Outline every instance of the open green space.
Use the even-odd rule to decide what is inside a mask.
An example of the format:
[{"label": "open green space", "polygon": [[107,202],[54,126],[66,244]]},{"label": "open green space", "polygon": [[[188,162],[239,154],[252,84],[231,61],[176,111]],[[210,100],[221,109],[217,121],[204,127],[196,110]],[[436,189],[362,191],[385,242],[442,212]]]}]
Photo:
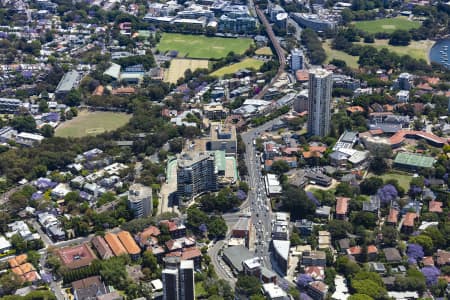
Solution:
[{"label": "open green space", "polygon": [[265,46],[267,47],[263,47],[256,50],[255,53],[256,55],[271,56],[273,55],[273,53],[271,49],[272,48]]},{"label": "open green space", "polygon": [[[383,180],[384,181],[394,179],[398,181],[399,185],[407,191],[409,188],[410,182],[412,178],[412,176],[408,174],[404,173],[390,172],[388,173],[386,173],[380,176]],[[378,176],[374,174],[369,174],[370,177],[374,176]]]},{"label": "open green space", "polygon": [[325,62],[328,63],[332,60],[335,59],[341,60],[345,61],[348,67],[356,69],[359,65],[358,66],[358,61],[359,57],[357,56],[352,56],[342,51],[335,50],[331,48],[331,44],[332,40],[327,40],[323,45],[327,57]]},{"label": "open green space", "polygon": [[94,112],[80,111],[78,116],[59,125],[55,131],[55,135],[61,137],[81,137],[89,135],[96,135],[108,131],[114,130],[125,125],[130,119],[132,115],[130,114],[110,112]]},{"label": "open green space", "polygon": [[240,62],[223,67],[210,74],[214,76],[220,77],[229,74],[233,74],[241,69],[250,69],[259,70],[260,68],[264,63],[263,61],[251,58],[246,58]]},{"label": "open green space", "polygon": [[355,27],[368,33],[374,34],[380,32],[391,33],[397,30],[408,30],[418,28],[420,27],[421,23],[417,21],[410,21],[407,17],[399,16],[394,18],[387,18],[375,20],[354,22]]},{"label": "open green space", "polygon": [[209,37],[201,35],[176,34],[174,33],[164,33],[161,38],[160,42],[157,46],[157,49],[161,52],[166,52],[172,50],[178,51],[178,57],[196,58],[215,59],[219,59],[225,57],[230,51],[240,55],[244,53],[253,43],[253,40],[249,38],[231,38]]},{"label": "open green space", "polygon": [[408,46],[395,46],[389,45],[389,40],[375,40],[375,43],[368,43],[358,42],[358,44],[372,46],[379,50],[385,48],[392,52],[394,52],[400,55],[408,55],[416,59],[422,59],[429,62],[429,52],[435,42],[430,40],[420,41],[411,41]]}]

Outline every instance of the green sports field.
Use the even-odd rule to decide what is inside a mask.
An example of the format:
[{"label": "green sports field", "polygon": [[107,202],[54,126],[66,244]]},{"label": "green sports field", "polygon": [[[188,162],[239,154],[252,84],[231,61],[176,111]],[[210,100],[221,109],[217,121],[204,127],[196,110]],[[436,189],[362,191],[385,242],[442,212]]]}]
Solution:
[{"label": "green sports field", "polygon": [[132,115],[130,114],[110,112],[93,112],[81,111],[78,116],[59,125],[56,130],[55,135],[61,137],[81,137],[89,135],[97,135],[107,131],[114,130],[128,123]]},{"label": "green sports field", "polygon": [[229,65],[219,69],[212,73],[210,74],[213,76],[221,77],[227,74],[232,74],[240,70],[241,69],[250,69],[259,70],[260,68],[264,63],[263,61],[251,58],[247,58],[237,63]]},{"label": "green sports field", "polygon": [[253,40],[249,38],[231,38],[209,37],[201,35],[176,34],[174,33],[164,33],[161,38],[160,42],[157,46],[157,49],[161,52],[166,52],[172,50],[178,51],[178,57],[213,59],[219,59],[225,57],[231,50],[237,54],[242,54],[253,44]]},{"label": "green sports field", "polygon": [[398,16],[400,17],[382,19],[367,21],[362,21],[354,22],[355,27],[368,33],[374,34],[380,32],[392,33],[396,30],[408,30],[420,27],[421,23],[417,21],[409,21],[407,17]]}]

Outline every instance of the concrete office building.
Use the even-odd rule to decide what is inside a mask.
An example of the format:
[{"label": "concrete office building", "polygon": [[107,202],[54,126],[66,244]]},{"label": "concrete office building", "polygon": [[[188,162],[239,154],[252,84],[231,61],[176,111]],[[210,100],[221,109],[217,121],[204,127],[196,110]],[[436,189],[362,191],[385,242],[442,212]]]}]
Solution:
[{"label": "concrete office building", "polygon": [[311,29],[315,31],[321,31],[334,30],[337,26],[338,22],[333,16],[324,14],[297,13],[293,13],[292,16],[293,20],[297,22],[300,26]]},{"label": "concrete office building", "polygon": [[164,260],[165,264],[165,268],[162,272],[163,290],[163,300],[194,300],[195,298],[194,266],[194,262],[191,260],[182,260],[178,257],[166,257]]},{"label": "concrete office building", "polygon": [[303,51],[302,51],[299,49],[296,48],[291,51],[291,57],[290,66],[292,71],[294,72],[300,69],[303,69],[303,62],[304,58]]},{"label": "concrete office building", "polygon": [[218,187],[217,180],[217,173],[215,165],[215,158],[213,153],[203,152],[197,152],[191,151],[182,153],[177,156],[177,197],[184,199],[191,199],[201,193],[211,191],[217,191]]},{"label": "concrete office building", "polygon": [[308,97],[309,95],[309,91],[307,90],[303,90],[299,92],[294,100],[294,104],[293,105],[294,111],[301,113],[307,111],[308,111],[309,107]]},{"label": "concrete office building", "polygon": [[309,74],[309,93],[308,100],[309,98],[308,121],[308,133],[311,135],[322,136],[327,136],[330,131],[331,109],[332,76],[333,73],[324,69],[312,69]]},{"label": "concrete office building", "polygon": [[206,150],[211,151],[221,150],[226,152],[226,154],[231,154],[235,155],[237,150],[237,139],[236,130],[235,126],[231,125],[224,125],[220,123],[214,122],[216,123],[211,123],[210,134],[210,139],[206,143]]},{"label": "concrete office building", "polygon": [[134,213],[135,218],[139,218],[146,217],[152,214],[152,188],[148,187],[141,184],[134,184],[130,186],[128,193],[128,203],[129,207]]},{"label": "concrete office building", "polygon": [[55,91],[56,95],[59,96],[63,96],[67,95],[70,91],[78,86],[80,78],[80,74],[77,71],[73,70],[65,74],[64,75],[60,81]]}]

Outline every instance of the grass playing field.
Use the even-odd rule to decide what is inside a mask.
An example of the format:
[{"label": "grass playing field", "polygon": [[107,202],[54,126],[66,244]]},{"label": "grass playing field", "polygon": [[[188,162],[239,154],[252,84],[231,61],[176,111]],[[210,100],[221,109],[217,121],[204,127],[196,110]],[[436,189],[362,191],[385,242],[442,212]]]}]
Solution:
[{"label": "grass playing field", "polygon": [[422,59],[429,62],[429,56],[428,54],[430,50],[434,43],[434,42],[430,40],[420,41],[411,41],[409,46],[393,46],[388,44],[389,40],[375,40],[375,43],[367,44],[360,42],[360,44],[365,45],[373,46],[379,50],[383,48],[387,48],[388,50],[396,53],[400,55],[408,55],[416,59]]},{"label": "grass playing field", "polygon": [[358,61],[359,57],[357,56],[352,56],[342,51],[331,49],[331,40],[327,40],[324,44],[323,42],[323,47],[326,53],[327,57],[325,62],[328,63],[332,60],[335,59],[342,60],[346,62],[347,66],[354,69],[358,68]]},{"label": "grass playing field", "polygon": [[165,73],[165,82],[176,83],[179,78],[183,77],[186,70],[189,69],[193,72],[195,70],[201,68],[209,68],[208,60],[192,59],[172,59],[169,70]]},{"label": "grass playing field", "polygon": [[251,58],[247,58],[237,63],[233,64],[221,68],[210,74],[213,76],[221,77],[227,74],[232,74],[244,68],[258,70],[264,63],[263,61]]},{"label": "grass playing field", "polygon": [[81,137],[89,135],[96,135],[108,131],[114,130],[126,124],[130,120],[131,114],[108,112],[96,112],[80,111],[77,117],[63,123],[57,127],[55,135],[61,137]]},{"label": "grass playing field", "polygon": [[396,30],[408,30],[420,27],[420,22],[416,21],[409,21],[408,18],[401,16],[398,17],[381,19],[368,21],[362,21],[354,22],[355,27],[368,33],[372,33],[372,34],[380,32],[392,33]]},{"label": "grass playing field", "polygon": [[273,53],[270,47],[264,47],[257,49],[255,52],[256,55],[271,56],[273,55]]},{"label": "grass playing field", "polygon": [[171,50],[175,50],[179,52],[178,57],[214,59],[219,59],[225,57],[231,50],[237,54],[243,54],[253,43],[252,39],[248,38],[231,38],[209,37],[201,35],[173,34],[175,33],[164,33],[161,38],[160,42],[156,48],[161,52],[165,52]]}]

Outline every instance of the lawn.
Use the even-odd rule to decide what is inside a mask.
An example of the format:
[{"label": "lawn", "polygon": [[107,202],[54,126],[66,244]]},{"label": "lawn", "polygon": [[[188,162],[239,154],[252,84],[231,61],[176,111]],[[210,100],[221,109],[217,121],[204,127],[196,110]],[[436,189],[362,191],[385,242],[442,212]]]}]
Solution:
[{"label": "lawn", "polygon": [[263,47],[256,50],[255,53],[256,55],[271,56],[273,55],[273,53],[271,49],[272,48],[265,46],[267,47]]},{"label": "lawn", "polygon": [[189,69],[193,72],[195,70],[200,68],[204,68],[208,69],[209,65],[208,60],[192,59],[173,59],[170,64],[169,70],[165,73],[165,81],[172,83],[176,83],[179,78],[183,77],[186,70]]},{"label": "lawn", "polygon": [[231,50],[237,54],[242,54],[253,44],[253,40],[249,38],[231,38],[209,37],[201,35],[176,34],[174,33],[164,33],[161,38],[160,42],[157,46],[157,49],[161,52],[165,52],[171,50],[179,51],[178,56],[179,57],[213,59],[219,59],[225,57]]},{"label": "lawn", "polygon": [[[390,172],[391,173],[387,173],[380,176],[383,180],[384,181],[392,179],[394,179],[398,180],[399,185],[405,189],[406,192],[409,188],[409,185],[412,178],[412,176],[407,174]],[[371,174],[368,176],[375,176],[377,175]]]},{"label": "lawn", "polygon": [[55,135],[61,137],[81,137],[89,135],[96,135],[108,131],[114,130],[126,124],[130,119],[132,115],[130,114],[110,112],[96,112],[80,111],[78,116],[59,125],[56,130]]},{"label": "lawn", "polygon": [[232,64],[228,66],[223,67],[211,73],[212,76],[216,76],[219,77],[223,76],[227,74],[232,74],[240,70],[245,68],[249,69],[251,68],[255,70],[259,70],[260,68],[264,63],[263,61],[251,58],[246,58],[238,63]]},{"label": "lawn", "polygon": [[358,62],[359,57],[357,56],[352,56],[342,51],[331,49],[331,40],[327,40],[324,44],[323,42],[323,47],[326,53],[327,57],[326,59],[326,63],[329,63],[331,60],[336,59],[342,60],[346,62],[347,66],[351,68],[357,69],[359,67]]},{"label": "lawn", "polygon": [[382,19],[367,21],[362,21],[354,22],[355,27],[368,33],[374,34],[380,32],[392,33],[396,30],[408,30],[420,27],[421,23],[417,21],[410,21],[407,17],[399,16],[400,17]]},{"label": "lawn", "polygon": [[429,52],[435,42],[430,40],[420,41],[411,41],[409,46],[393,46],[388,44],[389,40],[375,40],[375,43],[367,43],[359,42],[359,44],[364,45],[372,46],[378,49],[386,48],[390,51],[397,53],[399,55],[408,55],[416,59],[422,59],[429,62]]}]

